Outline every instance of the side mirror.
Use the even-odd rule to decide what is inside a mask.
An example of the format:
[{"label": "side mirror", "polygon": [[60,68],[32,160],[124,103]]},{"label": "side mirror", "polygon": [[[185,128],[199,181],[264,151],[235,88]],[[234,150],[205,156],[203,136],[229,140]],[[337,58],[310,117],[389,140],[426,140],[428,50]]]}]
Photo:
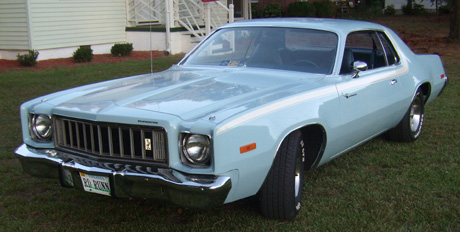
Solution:
[{"label": "side mirror", "polygon": [[368,66],[366,62],[360,61],[354,61],[353,64],[353,70],[356,72],[353,74],[353,78],[357,78],[360,71],[366,71],[368,68]]}]

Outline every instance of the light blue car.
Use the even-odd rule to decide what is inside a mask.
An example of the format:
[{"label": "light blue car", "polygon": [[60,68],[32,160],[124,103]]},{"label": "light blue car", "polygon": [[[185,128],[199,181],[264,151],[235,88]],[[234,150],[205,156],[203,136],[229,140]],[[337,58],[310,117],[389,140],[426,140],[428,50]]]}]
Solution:
[{"label": "light blue car", "polygon": [[32,175],[58,179],[63,186],[115,197],[165,199],[184,207],[197,208],[209,208],[255,195],[259,196],[262,214],[269,218],[293,220],[301,208],[302,186],[304,170],[320,166],[378,135],[386,133],[390,139],[403,142],[412,142],[420,136],[424,119],[424,105],[435,99],[446,85],[447,79],[440,58],[436,55],[415,55],[392,30],[378,24],[347,20],[302,18],[298,19],[273,19],[241,21],[222,26],[200,43],[176,65],[163,72],[129,77],[80,87],[55,93],[26,102],[21,107],[22,128],[24,143],[15,151],[24,171]]}]

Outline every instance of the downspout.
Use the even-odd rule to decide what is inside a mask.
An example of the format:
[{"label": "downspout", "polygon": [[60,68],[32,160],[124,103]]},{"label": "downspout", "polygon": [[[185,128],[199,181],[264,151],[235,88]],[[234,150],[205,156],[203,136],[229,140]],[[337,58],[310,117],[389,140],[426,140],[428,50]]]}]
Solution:
[{"label": "downspout", "polygon": [[166,18],[165,22],[166,32],[166,46],[165,55],[169,55],[171,52],[171,33],[170,29],[171,25],[171,16],[173,15],[171,11],[171,6],[172,0],[165,0],[165,4]]},{"label": "downspout", "polygon": [[29,50],[33,50],[35,49],[33,45],[33,35],[31,17],[32,17],[31,14],[32,11],[31,10],[30,1],[26,0],[26,10],[27,18],[28,36],[28,42]]},{"label": "downspout", "polygon": [[234,6],[232,2],[229,6],[229,20],[228,22],[230,23],[234,22]]},{"label": "downspout", "polygon": [[245,20],[249,19],[249,16],[248,3],[251,1],[247,0],[243,0],[243,17]]},{"label": "downspout", "polygon": [[206,36],[210,34],[211,30],[211,18],[210,13],[211,15],[210,9],[209,2],[203,2],[204,6],[205,18],[205,30]]},{"label": "downspout", "polygon": [[249,19],[252,19],[252,5],[250,0],[248,0],[248,9]]}]

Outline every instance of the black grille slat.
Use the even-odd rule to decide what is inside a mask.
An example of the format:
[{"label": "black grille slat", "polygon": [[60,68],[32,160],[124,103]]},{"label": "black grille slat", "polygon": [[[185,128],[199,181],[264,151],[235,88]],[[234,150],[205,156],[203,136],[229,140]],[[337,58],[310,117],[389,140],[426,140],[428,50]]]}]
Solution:
[{"label": "black grille slat", "polygon": [[141,138],[141,134],[139,130],[133,130],[133,134],[134,154],[134,158],[141,159],[142,157],[142,151],[141,151],[144,146],[143,147],[143,142]]},{"label": "black grille slat", "polygon": [[73,130],[74,132],[73,127],[73,123],[71,122],[68,123],[69,127],[69,132],[68,134],[70,142],[70,147],[74,147],[74,141]]},{"label": "black grille slat", "polygon": [[76,136],[75,134],[76,142],[76,147],[77,149],[81,149],[81,145],[80,126],[81,123],[76,122],[75,124],[75,128]]},{"label": "black grille slat", "polygon": [[130,135],[129,137],[130,145],[130,150],[131,158],[135,158],[134,140],[134,134],[132,129],[130,127],[129,131]]},{"label": "black grille slat", "polygon": [[[141,139],[141,143],[143,148],[145,148],[146,147],[145,134],[144,130],[141,129],[140,131]],[[145,159],[146,157],[145,150],[147,149],[141,149],[141,155],[142,159]]]},{"label": "black grille slat", "polygon": [[94,130],[94,126],[90,125],[89,124],[90,129],[91,143],[91,149],[93,154],[96,153],[96,143],[97,145],[94,134],[95,133]]},{"label": "black grille slat", "polygon": [[85,152],[89,151],[88,150],[88,145],[87,136],[88,136],[87,132],[86,128],[87,130],[87,125],[86,123],[82,123],[83,143],[83,147]]},{"label": "black grille slat", "polygon": [[151,161],[155,162],[166,163],[166,153],[167,143],[165,139],[166,132],[163,128],[155,127],[144,127],[132,125],[92,122],[58,117],[54,117],[56,147],[60,147],[107,158],[114,158],[133,159]]},{"label": "black grille slat", "polygon": [[119,145],[120,157],[124,157],[124,153],[123,138],[123,132],[122,134],[123,130],[120,128],[118,128],[119,141]]}]

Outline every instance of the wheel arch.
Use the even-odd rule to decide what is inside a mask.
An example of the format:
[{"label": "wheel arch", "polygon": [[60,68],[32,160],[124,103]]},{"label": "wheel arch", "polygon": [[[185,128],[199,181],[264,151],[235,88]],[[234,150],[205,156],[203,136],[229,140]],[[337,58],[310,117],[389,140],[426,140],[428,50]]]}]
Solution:
[{"label": "wheel arch", "polygon": [[[305,170],[309,170],[313,168],[317,167],[324,153],[327,141],[327,134],[325,129],[322,125],[318,124],[309,124],[292,130],[285,134],[285,136],[281,139],[276,152],[277,153],[281,145],[286,138],[293,133],[297,131],[301,131],[303,142],[304,140],[305,154],[306,159],[305,162]],[[276,158],[275,156],[273,160]],[[273,163],[270,167],[272,167]]]},{"label": "wheel arch", "polygon": [[426,83],[422,83],[417,90],[420,89],[422,92],[424,96],[424,104],[425,102],[425,105],[428,100],[431,94],[431,84],[428,82],[424,82]]},{"label": "wheel arch", "polygon": [[322,125],[318,124],[311,124],[298,129],[301,131],[304,143],[305,143],[306,160],[305,161],[305,170],[309,170],[316,167],[320,161],[324,152],[326,146],[327,140],[327,136],[326,131]]}]

